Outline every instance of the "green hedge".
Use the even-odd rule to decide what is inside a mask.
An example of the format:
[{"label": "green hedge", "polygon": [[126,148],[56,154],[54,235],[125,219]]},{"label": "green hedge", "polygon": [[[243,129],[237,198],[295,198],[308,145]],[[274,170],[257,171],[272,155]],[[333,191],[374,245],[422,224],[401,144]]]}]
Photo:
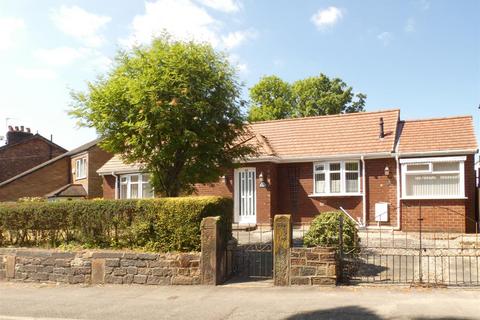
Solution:
[{"label": "green hedge", "polygon": [[228,238],[231,233],[231,226],[233,211],[233,203],[231,199],[219,197],[181,197],[179,198],[165,198],[142,200],[102,200],[78,201],[5,203],[0,205],[0,245],[56,247],[70,245],[77,245],[88,248],[140,248],[151,251],[198,251],[200,247],[200,223],[203,218],[209,216],[220,216],[222,223],[222,234]]}]

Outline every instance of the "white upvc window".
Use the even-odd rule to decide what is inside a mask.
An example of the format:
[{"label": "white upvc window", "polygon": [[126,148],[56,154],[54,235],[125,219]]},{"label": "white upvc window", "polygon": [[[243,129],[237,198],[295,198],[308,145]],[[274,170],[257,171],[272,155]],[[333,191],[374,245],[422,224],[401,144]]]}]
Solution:
[{"label": "white upvc window", "polygon": [[360,194],[360,166],[359,161],[331,161],[327,162],[318,162],[313,165],[314,186],[313,195],[327,195]]},{"label": "white upvc window", "polygon": [[82,179],[87,177],[87,159],[85,158],[80,158],[82,159],[77,159],[75,162],[75,169],[76,179]]},{"label": "white upvc window", "polygon": [[120,175],[120,188],[119,199],[130,199],[153,198],[154,196],[153,188],[152,188],[149,182],[149,174],[129,174],[125,175]]},{"label": "white upvc window", "polygon": [[400,159],[402,174],[402,198],[407,199],[436,199],[465,198],[464,181],[464,162],[467,157],[439,157],[437,158],[424,158]]}]

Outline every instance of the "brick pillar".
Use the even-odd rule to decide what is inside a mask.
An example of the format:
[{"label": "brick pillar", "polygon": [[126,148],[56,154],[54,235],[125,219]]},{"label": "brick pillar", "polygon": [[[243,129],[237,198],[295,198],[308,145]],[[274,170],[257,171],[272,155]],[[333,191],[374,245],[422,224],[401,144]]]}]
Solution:
[{"label": "brick pillar", "polygon": [[291,215],[275,215],[274,220],[274,231],[273,251],[274,269],[274,285],[279,286],[287,286],[289,283],[289,252],[292,242],[292,238]]},{"label": "brick pillar", "polygon": [[222,238],[220,230],[220,217],[205,217],[201,223],[201,283],[204,285],[217,285],[222,283],[225,281],[226,273],[226,256],[224,239]]}]

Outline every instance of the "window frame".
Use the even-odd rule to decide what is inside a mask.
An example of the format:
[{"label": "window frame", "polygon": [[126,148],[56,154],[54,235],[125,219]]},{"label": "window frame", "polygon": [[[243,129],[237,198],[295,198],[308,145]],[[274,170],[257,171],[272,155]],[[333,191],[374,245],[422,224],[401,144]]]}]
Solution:
[{"label": "window frame", "polygon": [[[312,178],[313,184],[313,192],[311,196],[315,197],[328,196],[358,196],[363,195],[361,187],[361,181],[362,177],[361,164],[359,160],[326,160],[324,161],[318,161],[313,163],[313,174]],[[346,192],[346,172],[356,172],[358,175],[358,191],[352,192]],[[336,192],[332,193],[330,190],[330,173],[333,172],[340,172],[340,192]],[[321,193],[316,191],[316,174],[323,173],[325,177],[325,192]],[[357,163],[357,171],[350,170],[346,170],[346,163]],[[330,165],[336,163],[340,163],[340,171],[334,170],[335,171],[330,171]],[[323,165],[324,170],[316,170],[316,166]]]},{"label": "window frame", "polygon": [[[401,199],[411,200],[426,199],[466,199],[465,192],[465,166],[466,156],[460,156],[458,157],[443,157],[421,158],[412,158],[400,159],[401,169]],[[455,195],[407,195],[407,176],[424,175],[428,175],[432,176],[437,175],[448,175],[451,174],[459,174],[459,194]],[[435,163],[440,163],[443,162],[456,162],[460,164],[458,170],[442,171],[435,172],[433,169]],[[428,164],[429,168],[428,170],[408,171],[408,166],[413,164]]]},{"label": "window frame", "polygon": [[[83,158],[76,159],[75,162],[75,178],[76,180],[85,179],[87,178],[87,158],[85,157],[81,157]],[[79,175],[80,170],[78,169],[80,168],[83,163],[83,174],[81,175]]]},{"label": "window frame", "polygon": [[[118,179],[119,183],[118,188],[118,199],[149,199],[154,198],[155,196],[154,188],[151,185],[150,187],[152,191],[152,197],[143,197],[143,188],[144,184],[149,183],[149,180],[143,182],[143,176],[149,174],[143,173],[135,173],[131,174],[125,174],[119,175]],[[131,188],[132,184],[138,185],[137,192],[137,198],[131,198]],[[122,185],[126,185],[127,188],[126,193],[126,198],[122,198],[122,193],[121,191]],[[131,177],[135,176],[139,179],[134,182],[131,181]],[[122,178],[126,178],[126,182],[122,182]]]}]

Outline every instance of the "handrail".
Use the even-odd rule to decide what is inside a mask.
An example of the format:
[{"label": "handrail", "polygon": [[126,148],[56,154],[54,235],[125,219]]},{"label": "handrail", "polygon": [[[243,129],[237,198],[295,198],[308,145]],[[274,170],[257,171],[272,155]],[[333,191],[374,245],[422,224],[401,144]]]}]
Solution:
[{"label": "handrail", "polygon": [[366,226],[360,221],[355,220],[344,208],[340,206],[340,210],[345,214],[356,224],[361,227],[362,227]]}]

